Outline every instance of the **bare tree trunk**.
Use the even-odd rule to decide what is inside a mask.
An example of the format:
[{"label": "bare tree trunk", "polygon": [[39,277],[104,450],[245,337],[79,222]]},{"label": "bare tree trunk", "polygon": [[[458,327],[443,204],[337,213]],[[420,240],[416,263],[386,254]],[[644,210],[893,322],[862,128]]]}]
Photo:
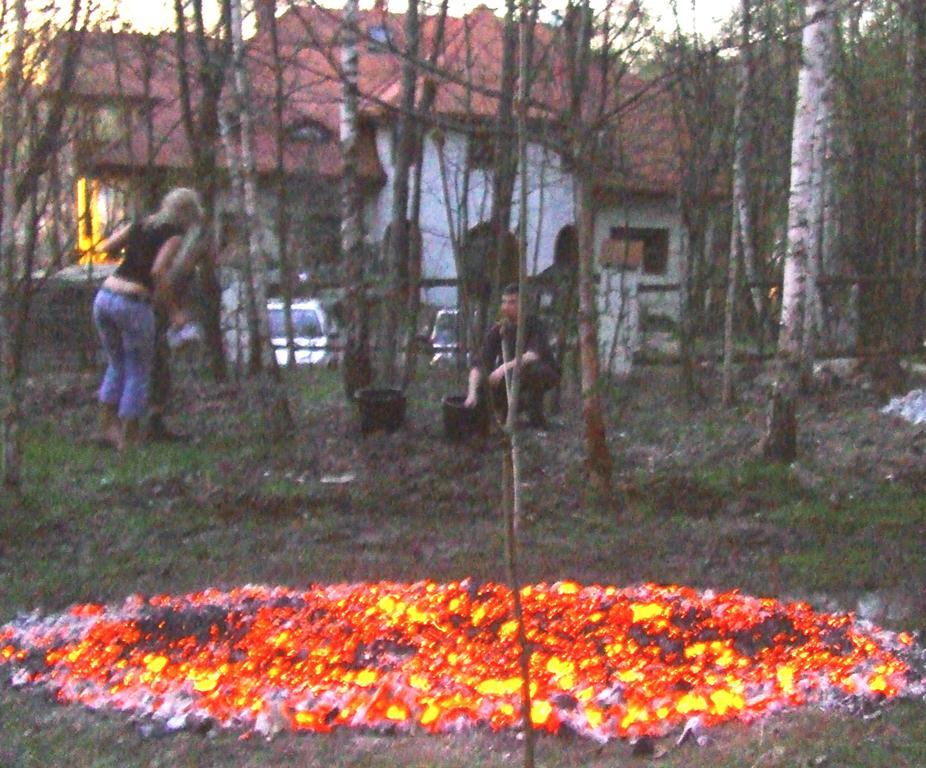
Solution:
[{"label": "bare tree trunk", "polygon": [[598,315],[594,252],[596,211],[591,179],[580,168],[585,166],[595,144],[594,136],[590,136],[583,109],[589,77],[592,33],[592,10],[588,0],[572,7],[564,22],[566,57],[569,69],[569,88],[571,132],[568,149],[577,169],[574,180],[578,253],[578,324],[582,411],[585,433],[586,465],[591,485],[599,492],[611,493],[613,464],[607,441],[607,432],[604,409],[601,397],[598,331]]},{"label": "bare tree trunk", "polygon": [[594,241],[595,209],[590,182],[586,179],[577,177],[579,264],[578,284],[579,300],[579,330],[582,412],[585,429],[586,461],[590,482],[599,491],[607,494],[611,491],[613,465],[608,443],[603,404],[601,400],[599,363],[598,322],[594,268]]},{"label": "bare tree trunk", "polygon": [[769,404],[768,426],[763,448],[766,458],[790,463],[796,456],[796,402],[800,386],[801,360],[804,343],[808,259],[815,248],[819,231],[814,225],[815,183],[820,177],[814,173],[815,162],[821,162],[821,130],[829,119],[825,96],[826,82],[831,70],[832,34],[835,24],[833,0],[808,0],[807,21],[803,34],[803,51],[792,140],[791,181],[788,222],[788,243],[782,293],[782,311],[777,374]]},{"label": "bare tree trunk", "polygon": [[253,374],[256,361],[261,361],[266,356],[273,384],[268,413],[271,430],[275,436],[282,437],[292,432],[293,422],[287,398],[281,383],[280,373],[269,336],[266,292],[270,265],[263,238],[258,203],[255,167],[253,160],[250,85],[245,65],[245,54],[242,36],[240,0],[231,0],[230,13],[233,54],[235,94],[237,98],[237,116],[240,128],[239,150],[241,162],[243,199],[248,232],[248,258],[254,271],[255,297],[257,304],[257,323],[250,332],[257,336],[261,349],[261,354],[251,361]]},{"label": "bare tree trunk", "polygon": [[[204,25],[203,0],[192,0],[191,5],[194,20],[197,55],[196,79],[199,87],[198,115],[194,114],[190,71],[191,59],[187,52],[186,16],[182,0],[174,1],[178,83],[182,121],[193,161],[194,175],[200,185],[207,221],[214,221],[219,180],[216,152],[219,139],[219,102],[231,53],[230,28],[230,0],[220,0],[225,37],[214,46]],[[200,263],[200,275],[205,308],[204,325],[206,347],[209,354],[211,372],[217,381],[224,381],[227,376],[227,366],[221,324],[221,286],[215,261],[216,247],[207,249]],[[149,110],[146,119],[148,153],[154,146],[154,126]]]},{"label": "bare tree trunk", "polygon": [[[519,53],[518,70],[519,78],[517,124],[517,167],[519,174],[518,239],[518,319],[515,348],[515,365],[509,382],[507,419],[505,427],[507,442],[503,468],[504,500],[510,495],[510,504],[504,503],[506,526],[506,554],[509,582],[512,591],[514,612],[518,625],[519,657],[521,677],[521,719],[524,736],[524,768],[535,768],[535,735],[531,719],[530,666],[530,652],[520,594],[518,530],[522,515],[520,434],[516,427],[520,390],[520,370],[522,356],[524,352],[527,304],[525,295],[527,223],[527,106],[530,93],[527,72],[530,47],[527,40],[528,30],[526,0],[522,0],[519,29]],[[502,344],[504,356],[504,338]]]},{"label": "bare tree trunk", "polygon": [[[437,87],[432,78],[424,83],[418,109],[418,124],[414,126],[414,140],[415,170],[409,216],[412,237],[409,249],[409,284],[407,296],[405,323],[405,365],[402,388],[406,389],[416,377],[418,352],[417,343],[417,328],[421,299],[422,254],[421,231],[420,227],[425,139],[428,121],[437,93]],[[437,24],[428,61],[429,67],[435,68],[442,52],[449,0],[442,0],[438,14]]]},{"label": "bare tree trunk", "polygon": [[21,123],[19,110],[20,90],[23,85],[22,72],[25,55],[25,35],[27,12],[25,0],[15,0],[13,42],[4,77],[2,112],[0,116],[0,159],[2,207],[0,211],[0,259],[2,263],[0,303],[0,363],[2,370],[0,401],[2,408],[2,435],[3,485],[17,489],[21,482],[21,361],[17,359],[15,339],[17,331],[21,331],[16,314],[18,272],[15,234],[17,209],[12,181],[20,162]]},{"label": "bare tree trunk", "polygon": [[[924,92],[926,88],[926,0],[907,0],[909,20],[908,78],[910,119],[908,124],[909,144],[914,166],[913,230],[912,234],[913,268],[919,279],[918,302],[917,310],[921,310],[924,304],[923,293],[923,281],[926,277],[926,126],[926,96]],[[921,317],[921,312],[917,312],[917,317]]]},{"label": "bare tree trunk", "polygon": [[[517,74],[517,55],[518,35],[516,19],[517,0],[506,0],[506,11],[504,20],[500,91],[498,104],[494,172],[493,179],[491,220],[496,241],[491,273],[491,300],[495,300],[499,294],[502,280],[501,272],[508,246],[515,178],[517,173],[514,133],[514,97]],[[483,327],[477,328],[477,338],[481,338],[486,322],[485,318],[479,317]]]},{"label": "bare tree trunk", "polygon": [[294,276],[289,251],[289,203],[287,191],[288,187],[284,157],[287,135],[284,113],[286,98],[284,86],[284,74],[285,64],[282,59],[277,25],[275,0],[270,0],[267,17],[269,22],[273,62],[274,84],[274,105],[273,103],[276,177],[276,237],[278,245],[278,253],[281,295],[283,300],[284,325],[286,340],[286,365],[293,365],[295,361],[295,333],[292,310]]},{"label": "bare tree trunk", "polygon": [[400,108],[398,117],[390,231],[389,250],[387,257],[389,290],[386,297],[384,312],[385,327],[383,335],[382,368],[383,380],[393,385],[399,383],[399,329],[408,290],[410,235],[409,218],[410,169],[415,158],[415,117],[417,68],[419,52],[418,0],[408,0],[405,16],[405,55],[403,63]]},{"label": "bare tree trunk", "polygon": [[[722,392],[723,405],[729,407],[733,402],[735,395],[733,384],[734,327],[736,304],[737,278],[740,262],[744,262],[748,282],[754,283],[756,279],[755,260],[750,219],[748,172],[749,165],[746,114],[752,79],[751,0],[741,0],[741,40],[739,80],[734,111],[734,143],[732,196],[733,200],[732,222],[728,266],[728,277],[724,324],[724,358]],[[762,287],[753,285],[751,291],[757,321],[761,325],[765,316]]]},{"label": "bare tree trunk", "polygon": [[[67,109],[67,97],[72,88],[84,33],[79,27],[82,8],[80,0],[74,0],[64,24],[53,30],[47,43],[31,41],[36,47],[30,50],[29,9],[26,0],[17,0],[2,8],[2,22],[9,23],[5,14],[12,12],[11,48],[7,52],[0,95],[0,417],[2,432],[2,480],[5,487],[18,488],[22,481],[22,383],[28,350],[27,337],[34,281],[34,269],[39,225],[49,203],[43,185],[61,147]],[[39,61],[53,51],[61,54],[61,65],[54,82],[39,84],[23,76],[29,57]],[[17,228],[25,235],[24,241],[18,243]]]},{"label": "bare tree trunk", "polygon": [[733,404],[735,396],[733,381],[734,349],[734,323],[736,308],[737,286],[739,267],[742,257],[742,250],[740,246],[740,233],[737,218],[738,214],[735,206],[732,215],[733,222],[728,262],[726,295],[724,311],[724,343],[722,389],[722,403],[724,407],[729,407]]},{"label": "bare tree trunk", "polygon": [[347,265],[347,283],[348,313],[343,368],[345,393],[350,400],[357,390],[369,385],[373,379],[370,359],[367,302],[364,274],[362,199],[357,164],[357,150],[359,127],[358,52],[357,44],[359,13],[358,0],[345,0],[341,48],[343,80],[343,92],[340,126],[343,164],[342,175],[342,211],[341,234],[342,253]]}]

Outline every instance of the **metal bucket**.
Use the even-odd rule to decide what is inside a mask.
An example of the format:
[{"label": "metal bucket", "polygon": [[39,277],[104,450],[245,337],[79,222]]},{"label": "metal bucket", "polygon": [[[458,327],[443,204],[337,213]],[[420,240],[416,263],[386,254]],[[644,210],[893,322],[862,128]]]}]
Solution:
[{"label": "metal bucket", "polygon": [[461,442],[476,436],[483,436],[487,434],[489,426],[488,411],[483,405],[478,405],[474,408],[469,408],[464,405],[465,396],[455,395],[449,395],[443,398],[442,405],[444,432],[446,438],[453,442]]},{"label": "metal bucket", "polygon": [[361,434],[367,434],[379,430],[394,431],[400,428],[404,422],[406,406],[406,398],[401,390],[388,388],[382,389],[367,388],[356,391],[355,397],[359,412]]}]

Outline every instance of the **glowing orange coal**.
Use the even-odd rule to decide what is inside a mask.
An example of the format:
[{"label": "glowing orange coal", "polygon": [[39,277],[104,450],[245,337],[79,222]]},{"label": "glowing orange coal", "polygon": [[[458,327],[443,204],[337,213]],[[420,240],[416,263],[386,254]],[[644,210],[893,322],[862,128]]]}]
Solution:
[{"label": "glowing orange coal", "polygon": [[[344,726],[449,731],[481,723],[495,729],[518,727],[521,684],[511,594],[503,585],[466,581],[446,584],[386,582],[314,587],[305,591],[251,586],[226,592],[210,590],[183,596],[132,597],[121,606],[77,605],[62,615],[21,617],[0,629],[0,662],[15,685],[41,685],[53,690],[60,701],[125,710],[179,727],[202,721],[267,733],[282,728],[323,732]],[[626,589],[561,582],[524,587],[522,592],[530,654],[533,726],[552,732],[565,728],[602,740],[624,736],[662,735],[696,717],[705,726],[734,719],[748,721],[787,707],[859,697],[891,698],[921,684],[904,659],[914,651],[912,636],[881,631],[845,615],[816,614],[807,604],[649,585]]]}]

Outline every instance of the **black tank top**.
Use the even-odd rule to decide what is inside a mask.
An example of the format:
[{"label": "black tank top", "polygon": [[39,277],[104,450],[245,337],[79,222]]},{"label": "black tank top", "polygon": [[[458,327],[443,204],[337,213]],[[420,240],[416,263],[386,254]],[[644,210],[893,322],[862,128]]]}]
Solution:
[{"label": "black tank top", "polygon": [[125,247],[125,256],[115,271],[115,275],[141,284],[150,290],[154,289],[152,270],[156,257],[162,245],[171,237],[182,235],[182,229],[172,224],[150,225],[144,222],[136,222],[131,225]]}]

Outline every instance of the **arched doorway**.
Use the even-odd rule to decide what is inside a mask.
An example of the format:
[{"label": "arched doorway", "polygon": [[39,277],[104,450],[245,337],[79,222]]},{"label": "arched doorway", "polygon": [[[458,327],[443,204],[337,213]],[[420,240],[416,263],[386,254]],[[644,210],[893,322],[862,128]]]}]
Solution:
[{"label": "arched doorway", "polygon": [[498,241],[495,228],[490,222],[483,222],[472,228],[466,235],[462,250],[462,276],[463,288],[472,299],[484,302],[490,300],[497,276],[497,284],[499,288],[518,279],[518,247],[517,240],[511,232],[505,232],[500,264],[498,258],[499,254]]},{"label": "arched doorway", "polygon": [[559,232],[556,238],[554,252],[554,264],[558,270],[573,272],[577,271],[578,261],[578,240],[577,231],[574,225],[570,224],[563,227]]}]

